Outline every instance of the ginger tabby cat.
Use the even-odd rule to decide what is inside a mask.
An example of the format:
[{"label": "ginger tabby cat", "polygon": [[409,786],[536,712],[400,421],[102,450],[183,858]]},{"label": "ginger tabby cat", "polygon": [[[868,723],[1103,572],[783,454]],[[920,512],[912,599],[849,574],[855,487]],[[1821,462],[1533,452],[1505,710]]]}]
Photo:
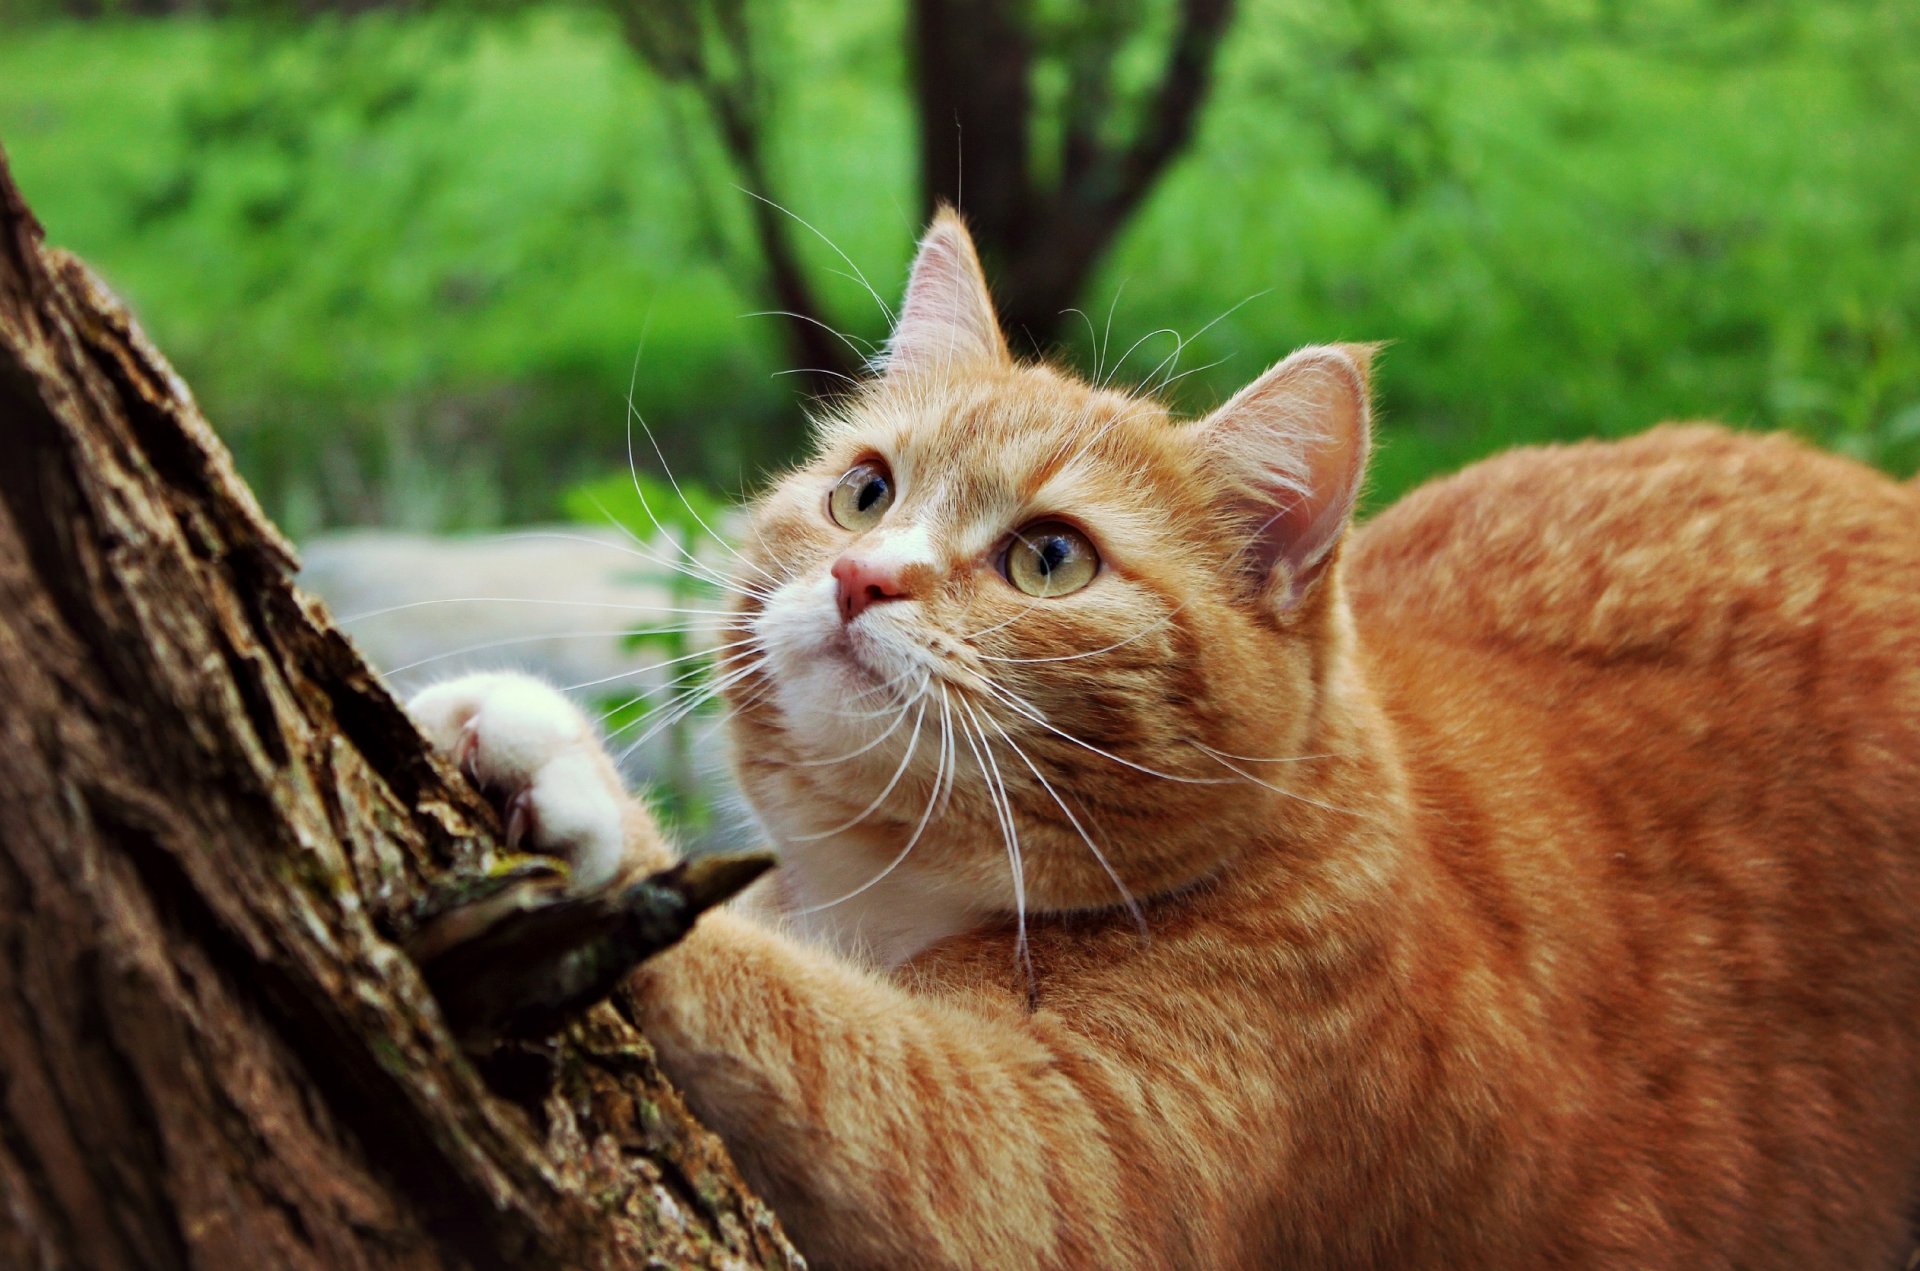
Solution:
[{"label": "ginger tabby cat", "polygon": [[[816,1265],[839,1267],[1892,1268],[1906,1253],[1920,1165],[1920,490],[1784,438],[1669,426],[1628,442],[1520,450],[1424,488],[1364,527],[1348,531],[1370,444],[1366,347],[1298,351],[1201,422],[1008,355],[966,230],[944,213],[924,237],[884,366],[821,426],[816,455],[760,501],[734,579],[739,645],[720,662],[739,780],[783,862],[766,915],[722,911],[635,975],[625,992],[669,1071]],[[415,714],[591,886],[669,856],[577,709],[532,680],[499,674],[452,681],[416,698]]]}]

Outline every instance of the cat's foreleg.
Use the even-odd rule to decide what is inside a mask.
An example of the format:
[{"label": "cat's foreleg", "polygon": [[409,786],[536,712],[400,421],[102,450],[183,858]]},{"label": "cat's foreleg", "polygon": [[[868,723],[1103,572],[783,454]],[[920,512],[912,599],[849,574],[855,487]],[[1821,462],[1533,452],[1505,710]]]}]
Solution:
[{"label": "cat's foreleg", "polygon": [[[699,1115],[724,1138],[757,1189],[772,1202],[806,1252],[839,1267],[1155,1265],[1140,1245],[1148,1226],[1122,1202],[1122,1183],[1164,1154],[1146,1149],[1145,1111],[1126,1080],[1081,1041],[1028,1015],[1017,999],[960,1002],[916,994],[828,952],[798,943],[736,911],[708,913],[685,941],[643,965],[630,979],[631,998],[664,1066]],[[572,861],[577,886],[596,886],[667,864],[671,855],[645,807],[627,795],[589,720],[556,690],[522,675],[476,675],[427,689],[409,707],[432,740],[500,801],[515,837]]]},{"label": "cat's foreleg", "polygon": [[[1149,1125],[1136,1086],[1085,1041],[1046,1017],[1030,1017],[1021,998],[946,1000],[920,994],[742,917],[726,911],[709,915],[683,943],[642,966],[629,981],[640,1024],[697,1114],[725,1139],[754,1186],[772,1203],[805,1253],[827,1265],[854,1267],[1156,1266],[1179,1247],[1183,1205],[1176,1184],[1140,1185],[1156,1169],[1185,1178]],[[1157,1193],[1167,1212],[1142,1215],[1124,1197]]]}]

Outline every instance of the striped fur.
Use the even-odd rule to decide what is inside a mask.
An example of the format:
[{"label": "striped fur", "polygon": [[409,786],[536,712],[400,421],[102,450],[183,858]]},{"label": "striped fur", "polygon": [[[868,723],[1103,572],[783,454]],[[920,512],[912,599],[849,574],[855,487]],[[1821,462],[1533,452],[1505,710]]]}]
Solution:
[{"label": "striped fur", "polygon": [[[1894,1267],[1920,1174],[1920,492],[1783,438],[1668,426],[1630,442],[1517,451],[1425,488],[1338,543],[1304,580],[1249,572],[1245,490],[1224,474],[1219,419],[1182,425],[1155,405],[981,348],[977,265],[946,240],[939,305],[922,298],[915,341],[823,430],[817,455],[764,499],[748,537],[744,616],[771,649],[765,668],[731,688],[737,768],[760,820],[789,858],[769,919],[722,913],[635,976],[628,995],[667,1067],[817,1265],[853,1267]],[[933,545],[909,603],[875,606],[871,635],[810,638],[826,570],[852,539],[824,515],[825,490],[858,458],[890,463],[899,491],[885,522]],[[1106,569],[1085,592],[1037,604],[1006,586],[991,562],[1005,533],[1038,515],[1070,517],[1100,546]],[[796,915],[883,870],[924,819],[924,833],[885,882],[838,907]],[[1030,967],[1020,960],[1006,821],[1018,832]],[[970,334],[957,361],[930,355],[942,313]]]}]

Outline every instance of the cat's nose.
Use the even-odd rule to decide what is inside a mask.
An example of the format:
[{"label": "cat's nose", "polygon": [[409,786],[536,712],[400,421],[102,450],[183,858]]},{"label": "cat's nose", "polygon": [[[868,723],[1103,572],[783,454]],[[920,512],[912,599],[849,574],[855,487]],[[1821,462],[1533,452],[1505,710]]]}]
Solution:
[{"label": "cat's nose", "polygon": [[885,601],[907,599],[909,594],[900,566],[861,558],[848,553],[835,562],[830,571],[836,581],[838,606],[843,622],[850,623],[871,605]]}]

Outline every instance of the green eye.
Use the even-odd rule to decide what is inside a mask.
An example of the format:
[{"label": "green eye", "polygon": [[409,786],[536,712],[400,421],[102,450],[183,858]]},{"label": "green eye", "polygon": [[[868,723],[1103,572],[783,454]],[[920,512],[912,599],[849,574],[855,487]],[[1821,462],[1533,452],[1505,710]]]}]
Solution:
[{"label": "green eye", "polygon": [[857,531],[868,529],[879,522],[894,499],[894,486],[890,471],[880,460],[867,460],[855,465],[840,478],[829,493],[828,510],[832,520],[845,529]]},{"label": "green eye", "polygon": [[1039,598],[1050,598],[1067,595],[1083,588],[1093,579],[1099,567],[1099,556],[1089,539],[1075,528],[1060,522],[1048,521],[1036,523],[1016,532],[1006,554],[1003,569],[1010,583],[1025,594]]}]

